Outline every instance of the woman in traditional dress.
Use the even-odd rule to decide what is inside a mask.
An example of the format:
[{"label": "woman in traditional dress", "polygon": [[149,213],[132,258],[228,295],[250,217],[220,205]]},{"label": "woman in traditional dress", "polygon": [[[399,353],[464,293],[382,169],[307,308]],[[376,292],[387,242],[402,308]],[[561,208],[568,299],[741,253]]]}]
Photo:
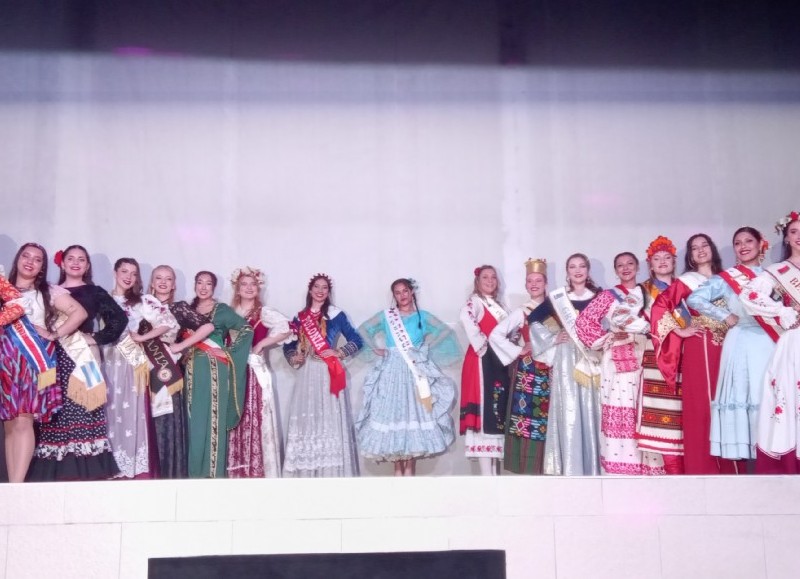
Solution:
[{"label": "woman in traditional dress", "polygon": [[491,346],[501,361],[508,366],[514,364],[514,372],[510,390],[505,428],[504,453],[504,468],[514,473],[538,475],[543,474],[544,450],[547,432],[550,392],[550,373],[556,345],[567,338],[554,317],[546,299],[547,281],[547,262],[543,259],[529,259],[526,263],[526,276],[525,287],[530,297],[529,301],[513,311],[493,329],[489,337]]},{"label": "woman in traditional dress", "polygon": [[639,260],[633,253],[623,252],[614,257],[614,268],[620,283],[612,289],[601,292],[578,316],[576,323],[577,333],[584,345],[594,350],[602,350],[601,383],[600,459],[603,474],[632,475],[665,475],[661,455],[640,451],[636,438],[643,355],[650,330],[649,322],[641,315],[647,293],[636,281],[639,268]]},{"label": "woman in traditional dress", "polygon": [[710,456],[710,443],[711,401],[715,395],[721,354],[721,347],[727,328],[725,322],[718,322],[693,310],[686,311],[685,299],[712,275],[722,272],[721,258],[715,244],[708,235],[702,233],[691,236],[686,243],[685,271],[670,287],[658,296],[651,310],[651,328],[660,370],[670,388],[680,388],[682,399],[682,413],[685,474],[734,474],[738,468],[733,462]]},{"label": "woman in traditional dress", "polygon": [[274,309],[263,305],[259,293],[264,284],[264,274],[257,268],[244,267],[234,271],[231,277],[234,293],[232,306],[237,314],[245,318],[253,329],[252,347],[248,360],[247,384],[245,394],[244,413],[238,426],[230,431],[228,451],[228,476],[234,478],[266,477],[270,478],[281,477],[280,450],[280,435],[277,402],[272,384],[271,373],[267,363],[267,349],[277,344],[285,344],[293,340],[287,317]]},{"label": "woman in traditional dress", "polygon": [[[640,450],[661,455],[666,474],[680,474],[684,472],[683,457],[682,402],[679,385],[675,383],[667,384],[658,366],[652,338],[646,341],[642,364],[643,370],[640,403],[637,415],[637,431],[636,436]],[[649,278],[642,283],[646,296],[643,313],[648,322],[651,320],[652,306],[656,298],[673,283],[675,270],[677,250],[670,238],[659,236],[649,244],[646,253],[649,270]]]},{"label": "woman in traditional dress", "polygon": [[460,412],[460,434],[465,436],[465,456],[470,459],[477,459],[481,474],[492,476],[497,474],[499,461],[504,457],[503,447],[508,396],[509,378],[508,373],[489,342],[489,336],[497,324],[507,317],[508,313],[499,298],[499,285],[496,269],[490,265],[483,265],[474,269],[473,291],[460,313],[460,320],[470,344],[465,356],[462,368]]},{"label": "woman in traditional dress", "polygon": [[[169,365],[169,360],[165,364],[175,376],[173,384],[168,390],[171,394],[171,406],[172,411],[153,417],[153,427],[158,454],[160,478],[188,478],[188,440],[186,415],[185,386],[181,369]],[[168,306],[178,325],[177,329],[168,331],[160,337],[160,341],[168,345],[173,360],[183,354],[185,358],[190,358],[192,354],[186,354],[192,346],[208,338],[214,330],[214,325],[205,317],[193,310],[186,301],[174,301],[176,275],[172,267],[165,265],[160,265],[153,269],[149,286],[149,292],[164,305]],[[182,341],[177,341],[181,331],[185,334]],[[150,380],[154,379],[152,370]]]},{"label": "woman in traditional dress", "polygon": [[[41,426],[27,479],[32,481],[105,479],[117,472],[107,437],[107,427],[103,408],[104,396],[96,397],[97,405],[87,409],[87,401],[91,399],[90,390],[105,391],[105,386],[97,361],[79,328],[87,318],[87,310],[64,288],[47,284],[47,255],[43,248],[35,244],[26,244],[20,249],[9,279],[22,291],[28,317],[42,337],[59,341],[55,344],[58,388],[47,389],[48,394],[39,393],[40,399],[57,398],[60,409],[53,417],[48,410],[41,411]],[[25,452],[30,461],[30,447]]]},{"label": "woman in traditional dress", "polygon": [[590,304],[600,289],[590,277],[590,265],[588,257],[577,252],[567,259],[566,266],[568,285],[551,291],[549,295],[549,307],[560,322],[565,334],[558,341],[551,371],[551,390],[548,423],[548,433],[545,448],[544,473],[554,475],[600,475],[599,442],[600,400],[600,368],[598,354],[586,348],[578,337],[576,325],[578,314]]},{"label": "woman in traditional dress", "polygon": [[201,271],[195,277],[195,297],[191,305],[195,311],[207,317],[214,324],[214,330],[209,337],[195,345],[186,362],[185,380],[187,393],[189,447],[189,476],[193,478],[221,478],[227,476],[227,459],[228,433],[238,425],[243,412],[247,372],[247,360],[252,344],[252,329],[245,319],[240,316],[227,305],[216,301],[213,296],[217,283],[217,277],[209,271]]},{"label": "woman in traditional dress", "polygon": [[800,446],[797,441],[800,430],[800,413],[797,408],[800,403],[800,313],[800,212],[793,211],[778,221],[775,228],[782,236],[783,250],[781,262],[772,265],[747,284],[739,296],[746,312],[770,323],[780,336],[765,373],[758,423],[756,472],[760,474],[800,474]]},{"label": "woman in traditional dress", "polygon": [[[161,389],[169,386],[157,380],[151,385],[150,376],[151,356],[155,365],[159,364],[159,344],[149,344],[150,340],[156,340],[170,330],[177,331],[178,324],[168,307],[151,294],[144,294],[138,262],[132,258],[120,258],[114,263],[115,286],[112,292],[113,298],[127,316],[127,332],[115,343],[104,347],[104,368],[109,382],[110,392],[107,414],[109,423],[109,436],[121,478],[154,478],[158,476],[158,454],[151,446],[151,399],[155,415],[168,412],[159,401],[164,398],[171,408],[170,395]],[[155,392],[149,391],[153,385]],[[150,353],[146,353],[145,345]]]},{"label": "woman in traditional dress", "polygon": [[[331,303],[332,280],[326,274],[318,273],[309,280],[305,307],[292,322],[297,339],[283,346],[286,358],[292,367],[299,370],[290,402],[283,477],[314,477],[359,476],[359,466],[349,392],[346,388],[346,373],[340,361],[356,354],[363,346],[362,338],[349,322],[345,313]],[[346,341],[342,346],[336,347],[341,335]]]},{"label": "woman in traditional dress", "polygon": [[723,343],[719,376],[711,409],[711,455],[737,461],[756,459],[758,412],[762,397],[764,375],[779,334],[765,322],[750,315],[745,311],[739,297],[743,287],[762,272],[761,263],[766,247],[762,246],[763,238],[759,231],[751,227],[743,227],[735,231],[732,242],[738,265],[711,277],[686,299],[687,306],[701,315],[726,324],[729,329]]},{"label": "woman in traditional dress", "polygon": [[394,462],[394,476],[414,476],[417,459],[430,457],[443,453],[454,442],[455,433],[452,415],[456,390],[454,381],[443,373],[437,364],[448,365],[460,360],[461,352],[454,333],[440,320],[428,312],[418,308],[414,280],[401,277],[390,284],[395,306],[378,313],[358,328],[368,347],[364,352],[376,353],[379,358],[365,379],[363,408],[356,422],[358,445],[362,456],[369,459]]}]

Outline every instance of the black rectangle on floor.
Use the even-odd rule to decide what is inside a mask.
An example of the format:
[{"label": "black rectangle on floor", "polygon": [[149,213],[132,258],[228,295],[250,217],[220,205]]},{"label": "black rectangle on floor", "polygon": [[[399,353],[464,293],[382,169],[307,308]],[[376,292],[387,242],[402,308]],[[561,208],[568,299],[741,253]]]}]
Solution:
[{"label": "black rectangle on floor", "polygon": [[317,579],[347,578],[354,579],[505,579],[505,551],[495,550],[472,550],[468,551],[456,551],[368,553],[302,554],[214,556],[149,559],[148,579],[220,579],[224,578]]}]

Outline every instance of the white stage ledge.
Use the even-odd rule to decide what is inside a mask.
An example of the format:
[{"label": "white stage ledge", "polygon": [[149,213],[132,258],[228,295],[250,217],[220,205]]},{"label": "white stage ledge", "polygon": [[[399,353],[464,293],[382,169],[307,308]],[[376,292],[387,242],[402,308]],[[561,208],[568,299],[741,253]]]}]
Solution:
[{"label": "white stage ledge", "polygon": [[37,577],[68,578],[146,578],[148,558],[224,554],[319,553],[467,549],[505,549],[509,579],[660,577],[796,578],[797,540],[800,535],[800,477],[533,478],[508,476],[495,478],[465,477],[374,478],[307,480],[200,480],[0,485],[0,578],[13,579]]}]

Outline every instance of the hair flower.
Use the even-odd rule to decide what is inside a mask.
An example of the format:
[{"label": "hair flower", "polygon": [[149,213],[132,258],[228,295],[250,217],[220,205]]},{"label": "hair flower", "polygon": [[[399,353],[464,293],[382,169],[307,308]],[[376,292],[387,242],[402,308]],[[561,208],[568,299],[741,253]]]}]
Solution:
[{"label": "hair flower", "polygon": [[792,222],[800,220],[800,214],[796,211],[791,211],[791,212],[777,221],[775,225],[775,230],[777,234],[782,234],[787,226]]},{"label": "hair flower", "polygon": [[254,278],[258,286],[262,288],[265,284],[265,277],[263,272],[257,268],[252,268],[248,266],[243,266],[245,267],[235,269],[231,276],[230,281],[233,286],[237,285],[241,277],[248,276]]},{"label": "hair flower", "polygon": [[63,250],[58,250],[54,255],[53,261],[56,266],[60,267],[62,266],[64,253]]}]

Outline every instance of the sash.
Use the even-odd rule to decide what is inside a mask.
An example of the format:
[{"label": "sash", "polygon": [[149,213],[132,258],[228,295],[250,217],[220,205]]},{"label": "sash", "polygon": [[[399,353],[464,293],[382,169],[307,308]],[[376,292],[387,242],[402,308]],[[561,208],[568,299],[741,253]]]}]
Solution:
[{"label": "sash", "polygon": [[262,395],[272,384],[271,375],[264,356],[260,354],[256,354],[251,352],[248,357],[247,363],[249,368],[253,371],[259,384],[262,386]]},{"label": "sash", "polygon": [[148,359],[142,346],[133,340],[129,334],[128,334],[115,345],[116,349],[133,369],[134,373],[134,381],[136,392],[141,394],[148,387],[150,375],[150,367]]},{"label": "sash", "polygon": [[504,319],[508,316],[508,312],[499,304],[492,298],[487,296],[484,296],[480,298],[483,304],[489,311],[498,323]]},{"label": "sash", "polygon": [[[755,273],[744,265],[738,265],[721,272],[719,276],[729,285],[736,295],[740,295],[743,288],[748,282],[756,277]],[[762,316],[752,316],[773,341],[777,342],[783,330],[772,318],[766,319]]]},{"label": "sash", "polygon": [[790,298],[794,304],[800,304],[800,270],[790,262],[786,261],[769,266],[766,270],[778,283],[781,287],[782,293]]},{"label": "sash", "polygon": [[600,364],[595,354],[587,349],[578,337],[576,330],[576,322],[578,313],[568,297],[566,287],[561,287],[552,291],[548,296],[555,312],[581,356],[577,363],[573,372],[573,377],[579,385],[598,387],[600,383]]},{"label": "sash", "polygon": [[38,334],[27,316],[23,317],[5,327],[5,332],[15,346],[26,359],[31,366],[36,369],[38,376],[38,390],[42,390],[56,383],[56,367],[55,344],[45,340]]},{"label": "sash", "polygon": [[343,367],[340,361],[337,357],[322,357],[321,353],[330,348],[312,314],[307,309],[299,314],[299,318],[301,327],[315,352],[328,367],[330,378],[330,391],[334,396],[338,397],[339,393],[346,387],[346,375]]},{"label": "sash", "polygon": [[[207,338],[193,346],[206,354],[210,358],[214,358],[219,362],[228,365],[229,363],[229,358],[227,353],[222,346],[218,344],[210,338]],[[182,334],[182,339],[185,339],[195,333],[186,329]]]},{"label": "sash", "polygon": [[[149,380],[151,392],[155,394],[159,392],[161,388],[166,387],[170,397],[183,389],[183,376],[166,345],[159,337],[142,343],[142,348],[149,363]],[[143,334],[149,332],[152,328],[152,324],[142,319],[137,333]]]},{"label": "sash", "polygon": [[404,325],[398,310],[394,307],[384,311],[384,315],[396,346],[413,376],[416,386],[418,398],[427,411],[431,412],[433,408],[430,385],[426,377],[420,374],[416,367],[416,363],[409,357],[409,352],[414,346],[410,337]]},{"label": "sash", "polygon": [[90,346],[81,332],[77,331],[69,335],[63,337],[58,341],[75,364],[75,368],[70,376],[67,386],[67,395],[71,400],[85,408],[90,412],[104,405],[107,400],[107,387],[99,366]]}]

